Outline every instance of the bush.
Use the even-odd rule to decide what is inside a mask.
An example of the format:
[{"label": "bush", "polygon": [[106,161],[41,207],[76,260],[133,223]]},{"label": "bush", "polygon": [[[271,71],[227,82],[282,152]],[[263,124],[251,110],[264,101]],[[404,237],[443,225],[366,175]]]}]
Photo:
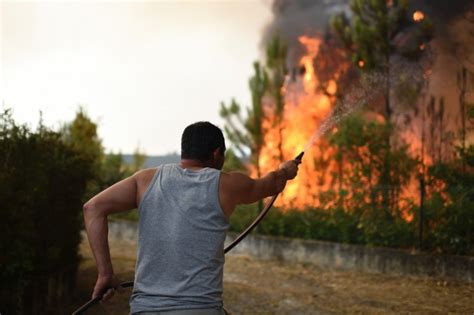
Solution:
[{"label": "bush", "polygon": [[17,126],[7,110],[0,115],[0,211],[2,219],[0,225],[2,236],[0,243],[0,283],[0,314],[21,314],[48,313],[54,312],[54,307],[57,301],[67,296],[74,284],[75,274],[79,259],[78,254],[78,246],[80,242],[82,199],[86,184],[91,174],[91,161],[61,141],[60,135],[41,126],[36,132],[31,132],[26,126]]}]

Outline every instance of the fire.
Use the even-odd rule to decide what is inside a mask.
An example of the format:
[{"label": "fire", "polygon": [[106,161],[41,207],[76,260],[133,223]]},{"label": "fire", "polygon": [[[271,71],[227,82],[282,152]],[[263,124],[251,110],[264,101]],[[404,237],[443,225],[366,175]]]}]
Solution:
[{"label": "fire", "polygon": [[[340,74],[350,66],[349,62],[338,64],[334,71],[326,82],[320,82],[314,67],[315,58],[321,50],[322,39],[303,36],[298,39],[306,50],[306,54],[300,58],[299,66],[305,68],[304,75],[294,78],[287,77],[282,88],[285,103],[281,118],[276,116],[274,99],[268,95],[264,97],[264,119],[262,123],[263,135],[263,146],[260,151],[259,160],[260,174],[265,174],[277,168],[282,162],[293,158],[304,149],[305,155],[297,177],[288,183],[285,189],[277,200],[275,205],[283,209],[303,209],[315,207],[330,208],[337,206],[337,198],[329,198],[330,202],[324,199],[325,192],[338,191],[346,184],[338,182],[338,170],[341,174],[349,172],[350,163],[338,162],[334,159],[335,149],[329,145],[325,139],[317,139],[306,151],[305,146],[315,132],[328,117],[335,103],[335,96],[338,90],[337,81]],[[401,199],[399,205],[401,209],[407,209],[411,200],[417,204],[419,189],[414,178],[400,194]],[[419,156],[421,145],[418,135],[404,134],[406,140],[411,146],[413,156]],[[383,123],[385,117],[374,112],[365,113],[367,119]],[[376,185],[376,176],[365,183],[367,187]],[[405,211],[402,216],[408,221],[412,220],[413,216]],[[366,147],[361,147],[360,152],[362,157],[367,156]],[[358,67],[365,67],[365,61],[359,60]],[[344,200],[351,200],[352,196],[350,191]],[[257,170],[252,168],[252,175],[257,177]],[[425,157],[425,163],[431,163],[430,157]],[[328,132],[336,132],[334,128]]]},{"label": "fire", "polygon": [[305,73],[304,77],[305,83],[305,89],[308,93],[308,91],[313,91],[316,87],[315,85],[316,81],[314,80],[315,74],[313,65],[313,61],[314,57],[318,54],[319,47],[321,42],[317,39],[311,38],[304,36],[299,38],[301,44],[302,44],[306,47],[308,54],[302,57],[300,63],[305,69]]},{"label": "fire", "polygon": [[424,18],[424,13],[421,11],[418,10],[413,13],[413,20],[416,22],[421,22]]},{"label": "fire", "polygon": [[336,80],[330,80],[328,83],[328,85],[326,89],[326,92],[331,95],[335,95],[337,91],[337,85],[335,81]]},{"label": "fire", "polygon": [[[263,123],[264,137],[264,146],[261,151],[259,163],[263,174],[278,167],[281,162],[293,158],[304,149],[306,143],[332,110],[333,102],[330,97],[337,92],[336,80],[329,81],[326,87],[326,94],[317,89],[320,83],[314,70],[313,61],[318,54],[321,43],[320,39],[303,36],[298,39],[306,49],[306,53],[300,60],[300,66],[305,68],[304,76],[293,81],[288,78],[282,90],[285,94],[285,107],[280,127],[276,127],[278,118],[274,116],[272,109],[272,100],[267,99],[265,103],[266,117]],[[305,154],[304,160],[309,162],[303,163],[297,177],[289,182],[282,195],[277,201],[276,205],[285,208],[292,208],[303,209],[308,206],[318,206],[318,201],[317,195],[320,190],[329,188],[329,182],[320,180],[325,171],[315,169],[314,165],[310,162],[322,157],[328,157],[330,152],[319,152],[319,146],[314,145]]]}]

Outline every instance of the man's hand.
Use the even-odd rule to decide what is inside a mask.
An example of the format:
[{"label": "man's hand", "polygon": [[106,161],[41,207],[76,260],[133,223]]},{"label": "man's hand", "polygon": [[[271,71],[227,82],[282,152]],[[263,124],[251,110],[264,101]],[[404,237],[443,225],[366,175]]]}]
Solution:
[{"label": "man's hand", "polygon": [[94,289],[92,296],[93,299],[102,296],[101,302],[105,302],[111,298],[114,294],[115,290],[120,291],[121,289],[119,280],[114,276],[98,276]]},{"label": "man's hand", "polygon": [[296,177],[298,171],[298,167],[301,162],[302,161],[292,160],[288,160],[290,161],[283,162],[279,167],[280,170],[283,170],[286,175],[287,179],[290,180]]}]

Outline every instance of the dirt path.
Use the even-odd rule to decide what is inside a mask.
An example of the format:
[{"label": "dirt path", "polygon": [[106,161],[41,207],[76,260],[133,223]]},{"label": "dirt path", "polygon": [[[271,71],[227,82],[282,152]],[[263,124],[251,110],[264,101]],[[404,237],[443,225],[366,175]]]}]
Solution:
[{"label": "dirt path", "polygon": [[[474,314],[474,285],[419,277],[401,277],[353,272],[324,270],[311,265],[291,264],[272,261],[261,261],[251,257],[226,255],[224,283],[224,300],[226,308],[234,315],[239,314],[401,314],[405,313],[426,314]],[[95,265],[86,243],[80,248],[84,259],[80,267],[78,278],[78,288],[75,298],[77,302],[76,307],[88,298],[95,280]],[[111,248],[115,271],[124,280],[133,279],[134,265],[134,244],[111,244]],[[118,294],[110,303],[94,307],[88,314],[129,314],[128,301],[131,290],[127,289],[123,294]]]}]

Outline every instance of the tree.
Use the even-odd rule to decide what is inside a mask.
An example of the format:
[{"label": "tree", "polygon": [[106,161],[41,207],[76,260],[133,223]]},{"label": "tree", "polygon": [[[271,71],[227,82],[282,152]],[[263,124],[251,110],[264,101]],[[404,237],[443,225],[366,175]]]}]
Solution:
[{"label": "tree", "polygon": [[[254,74],[249,81],[249,87],[251,92],[252,102],[251,107],[247,110],[246,117],[242,116],[241,107],[233,98],[227,107],[223,101],[221,105],[220,115],[226,122],[224,129],[227,136],[241,157],[244,158],[250,153],[250,162],[255,168],[258,177],[261,177],[260,162],[260,155],[263,144],[263,136],[262,124],[264,117],[263,99],[268,87],[268,75],[265,69],[261,66],[259,62],[254,62]],[[260,213],[263,209],[263,203],[260,199],[258,203],[258,210]]]},{"label": "tree", "polygon": [[[474,74],[469,71],[464,67],[458,72],[457,82],[459,93],[459,106],[461,121],[460,138],[461,146],[459,150],[460,155],[463,156],[466,154],[467,150],[466,137],[469,131],[468,122],[474,118],[470,116],[474,107],[474,105],[467,102],[466,97],[466,93],[470,92],[474,90]],[[462,168],[465,173],[466,170],[466,160],[461,157]]]},{"label": "tree", "polygon": [[[392,84],[392,77],[391,57],[396,55],[413,60],[418,60],[423,54],[426,46],[432,35],[432,24],[421,11],[416,11],[412,17],[408,13],[408,0],[352,0],[350,4],[352,15],[351,21],[343,13],[332,18],[331,24],[347,51],[351,54],[353,62],[363,71],[374,71],[383,73],[385,77],[384,102],[384,115],[386,123],[390,125],[393,111],[390,95]],[[385,151],[384,165],[380,179],[380,185],[384,191],[383,195],[384,207],[386,212],[394,201],[391,197],[392,193],[390,190],[393,184],[389,155],[390,155],[391,145],[390,141],[392,133],[388,133],[385,142]]]},{"label": "tree", "polygon": [[97,124],[91,120],[91,119],[81,106],[76,113],[76,115],[73,121],[64,125],[61,129],[60,133],[65,144],[71,147],[75,150],[91,163],[92,167],[92,178],[88,183],[87,188],[86,199],[98,192],[100,188],[100,182],[102,163],[104,156],[104,150],[100,139],[97,132]]},{"label": "tree", "polygon": [[125,178],[128,173],[125,165],[124,164],[123,157],[120,152],[116,154],[112,152],[113,153],[106,154],[103,161],[101,173],[101,190],[102,190],[108,187]]},{"label": "tree", "polygon": [[[333,158],[337,161],[344,156],[345,160],[343,166],[345,190],[340,194],[346,197],[343,204],[346,209],[350,209],[354,216],[358,216],[368,244],[386,245],[391,244],[402,244],[406,245],[409,241],[400,239],[404,234],[399,228],[405,226],[404,215],[408,215],[410,210],[408,206],[401,208],[400,204],[402,188],[407,184],[411,173],[415,169],[416,161],[408,153],[408,146],[404,144],[395,149],[386,152],[385,140],[390,131],[391,126],[386,124],[367,120],[361,116],[353,115],[343,120],[338,126],[338,130],[329,137],[329,142],[336,150]],[[381,184],[380,178],[383,174],[385,155],[392,161],[390,170],[393,174],[391,192],[391,200],[395,201],[390,207],[390,212],[379,212],[378,209],[384,208],[384,190]]]},{"label": "tree", "polygon": [[[474,250],[473,246],[474,240],[474,234],[472,230],[474,225],[474,145],[470,144],[463,148],[462,145],[457,147],[458,155],[456,159],[450,163],[439,161],[429,168],[430,177],[429,185],[436,188],[429,198],[427,207],[428,217],[425,224],[429,225],[431,230],[431,235],[426,237],[428,243],[431,247],[435,247],[443,252],[453,254],[474,255]],[[471,109],[466,115],[466,119],[471,125],[474,121],[474,110]],[[462,138],[462,129],[460,135]]]},{"label": "tree", "polygon": [[278,150],[279,154],[278,158],[281,163],[284,159],[282,147],[283,137],[282,132],[284,127],[283,124],[283,120],[285,100],[282,90],[287,72],[286,63],[287,49],[287,45],[283,42],[279,36],[274,36],[266,46],[266,64],[269,75],[268,86],[269,94],[271,95],[274,106],[274,119],[273,123],[274,127],[278,128],[279,135]]},{"label": "tree", "polygon": [[226,123],[224,127],[226,135],[239,155],[243,157],[250,155],[250,161],[254,166],[259,177],[261,176],[259,162],[261,149],[263,145],[263,135],[262,124],[264,117],[264,112],[262,100],[268,88],[268,75],[265,69],[261,66],[259,62],[254,62],[254,75],[250,78],[249,83],[252,99],[251,107],[247,109],[246,116],[242,115],[241,107],[233,98],[228,106],[223,101],[221,104],[220,116],[225,119]]},{"label": "tree", "polygon": [[92,160],[95,161],[100,161],[103,156],[103,148],[97,132],[97,124],[93,122],[86,112],[84,108],[80,107],[76,113],[76,115],[73,121],[64,125],[62,129],[62,134],[64,142],[74,148],[81,152]]},{"label": "tree", "polygon": [[141,169],[142,169],[146,161],[146,154],[143,152],[141,152],[139,147],[137,147],[134,151],[133,156],[133,160],[130,171],[132,173],[136,172]]},{"label": "tree", "polygon": [[0,241],[0,280],[3,285],[0,288],[0,302],[3,312],[10,314],[57,314],[61,312],[54,309],[59,301],[71,295],[79,262],[78,247],[81,241],[82,221],[80,217],[86,184],[92,175],[91,160],[86,158],[87,154],[83,154],[65,143],[59,134],[48,129],[41,124],[36,132],[30,131],[27,126],[17,125],[12,119],[9,110],[0,114],[0,212],[0,227],[2,234]]},{"label": "tree", "polygon": [[[227,122],[224,128],[227,136],[240,156],[242,157],[250,155],[250,161],[255,168],[258,176],[261,176],[259,163],[260,157],[260,153],[263,143],[265,130],[263,130],[262,125],[264,119],[271,119],[274,127],[278,128],[279,132],[279,158],[281,162],[284,158],[282,148],[282,137],[284,106],[285,101],[282,90],[287,72],[286,65],[287,46],[278,36],[274,36],[269,42],[266,47],[266,67],[262,66],[259,62],[254,62],[254,75],[249,79],[249,84],[252,100],[251,106],[243,117],[240,106],[233,98],[228,106],[222,101],[220,115]],[[264,105],[263,101],[264,97],[271,99],[272,106]]]},{"label": "tree", "polygon": [[331,24],[336,33],[346,49],[352,56],[352,62],[363,71],[380,71],[386,74],[385,105],[385,116],[387,121],[390,121],[392,110],[390,102],[391,76],[391,57],[397,54],[412,60],[417,60],[423,56],[426,46],[432,35],[432,24],[421,11],[416,11],[413,17],[408,14],[408,0],[352,0],[350,5],[353,16],[351,22],[343,13],[333,17]]}]

